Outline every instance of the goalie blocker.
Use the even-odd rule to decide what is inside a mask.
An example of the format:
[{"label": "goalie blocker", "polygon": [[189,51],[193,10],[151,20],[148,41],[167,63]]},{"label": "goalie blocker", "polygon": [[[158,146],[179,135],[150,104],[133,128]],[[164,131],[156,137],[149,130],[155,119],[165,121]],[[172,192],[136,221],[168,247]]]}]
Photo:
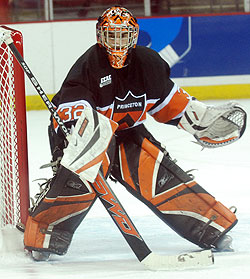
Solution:
[{"label": "goalie blocker", "polygon": [[[219,202],[205,190],[174,162],[171,159],[167,152],[155,138],[142,125],[116,133],[116,143],[110,140],[115,129],[114,123],[98,132],[94,128],[97,119],[104,117],[94,111],[88,115],[85,128],[78,121],[71,137],[67,148],[65,148],[61,165],[54,178],[49,182],[32,209],[26,225],[24,240],[26,249],[34,251],[44,251],[61,255],[66,253],[75,231],[86,215],[96,199],[96,194],[91,185],[100,166],[106,177],[110,173],[117,180],[127,188],[130,192],[153,210],[161,219],[181,236],[203,248],[218,248],[218,244],[223,237],[237,222],[236,215]],[[107,129],[103,139],[107,138],[106,144],[95,148],[95,140]],[[89,148],[91,145],[94,149]],[[92,129],[84,129],[87,127]]]}]

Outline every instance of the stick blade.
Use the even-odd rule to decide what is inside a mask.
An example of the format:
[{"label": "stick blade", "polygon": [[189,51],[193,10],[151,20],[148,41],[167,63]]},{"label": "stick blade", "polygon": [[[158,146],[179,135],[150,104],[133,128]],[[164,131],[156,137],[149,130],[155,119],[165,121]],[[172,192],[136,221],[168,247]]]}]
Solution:
[{"label": "stick blade", "polygon": [[214,257],[211,250],[204,250],[202,251],[189,253],[185,253],[177,255],[159,255],[152,253],[151,253],[145,258],[141,261],[142,264],[149,269],[154,270],[181,270],[186,269],[199,268],[209,266],[213,264],[214,262]]}]

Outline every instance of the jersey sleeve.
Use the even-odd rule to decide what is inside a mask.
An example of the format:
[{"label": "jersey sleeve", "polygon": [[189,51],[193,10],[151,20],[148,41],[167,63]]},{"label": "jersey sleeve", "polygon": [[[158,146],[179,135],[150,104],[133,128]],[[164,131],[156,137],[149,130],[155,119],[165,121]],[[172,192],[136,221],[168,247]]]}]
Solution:
[{"label": "jersey sleeve", "polygon": [[159,122],[168,124],[177,125],[180,119],[184,113],[187,106],[191,97],[188,93],[177,85],[178,84],[173,83],[173,86],[170,92],[164,92],[164,94],[152,109],[147,112],[155,119],[155,120]]},{"label": "jersey sleeve", "polygon": [[[89,88],[89,81],[87,69],[83,57],[80,57],[76,63],[72,66],[58,93],[53,97],[52,102],[58,114],[63,121],[66,127],[70,128],[75,125],[77,120],[86,106],[94,108],[96,107],[93,93]],[[56,132],[58,132],[58,125],[54,119],[51,119],[53,125]]]}]

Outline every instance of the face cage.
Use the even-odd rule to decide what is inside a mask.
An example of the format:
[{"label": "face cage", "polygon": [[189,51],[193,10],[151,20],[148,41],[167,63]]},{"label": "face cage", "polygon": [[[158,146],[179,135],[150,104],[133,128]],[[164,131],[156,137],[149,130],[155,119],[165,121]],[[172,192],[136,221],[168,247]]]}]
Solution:
[{"label": "face cage", "polygon": [[[98,29],[98,34],[99,40],[102,46],[106,48],[106,49],[110,54],[115,53],[117,56],[117,52],[118,53],[126,55],[128,50],[136,45],[138,36],[138,28],[131,26],[127,27],[121,26],[109,27],[111,26],[100,26]],[[112,39],[111,37],[112,34]]]},{"label": "face cage", "polygon": [[121,26],[109,27],[101,26],[100,29],[101,44],[105,47],[112,50],[112,51],[119,52],[126,51],[131,48],[136,44],[137,40],[138,35],[137,37],[138,32],[136,27],[128,26],[130,27],[125,27],[125,28]]}]

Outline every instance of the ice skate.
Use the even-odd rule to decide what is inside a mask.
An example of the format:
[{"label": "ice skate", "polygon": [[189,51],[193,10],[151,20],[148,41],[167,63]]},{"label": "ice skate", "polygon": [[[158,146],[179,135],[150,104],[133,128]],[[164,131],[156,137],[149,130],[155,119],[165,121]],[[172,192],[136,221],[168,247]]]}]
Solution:
[{"label": "ice skate", "polygon": [[232,242],[233,240],[231,236],[229,235],[224,235],[224,236],[220,238],[218,242],[217,241],[215,251],[220,252],[232,252],[235,250],[232,247]]},{"label": "ice skate", "polygon": [[33,260],[36,261],[48,261],[50,257],[51,254],[49,252],[41,251],[31,251],[30,253]]}]

